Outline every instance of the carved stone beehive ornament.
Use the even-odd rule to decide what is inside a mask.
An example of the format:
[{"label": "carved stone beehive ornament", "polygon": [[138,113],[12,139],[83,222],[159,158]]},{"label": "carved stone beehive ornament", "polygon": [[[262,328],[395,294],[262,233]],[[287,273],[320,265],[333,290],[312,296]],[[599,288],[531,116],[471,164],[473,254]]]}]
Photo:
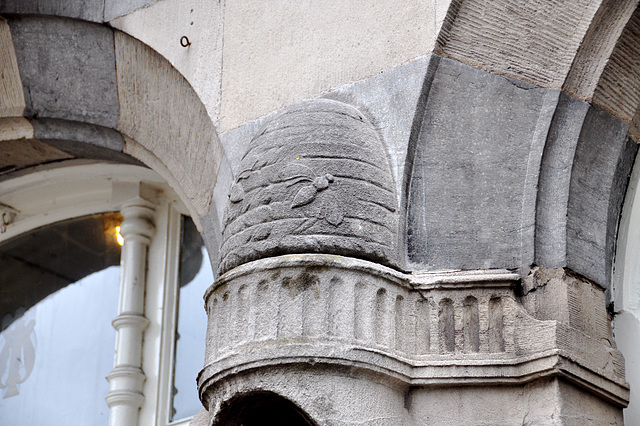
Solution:
[{"label": "carved stone beehive ornament", "polygon": [[220,252],[219,272],[223,273],[246,262],[271,256],[300,253],[325,253],[357,257],[389,265],[395,265],[398,216],[396,210],[395,189],[386,153],[378,133],[369,121],[354,107],[332,100],[323,99],[301,103],[288,109],[268,121],[252,140],[249,148],[241,162],[235,182],[231,189],[223,225],[223,239]]}]

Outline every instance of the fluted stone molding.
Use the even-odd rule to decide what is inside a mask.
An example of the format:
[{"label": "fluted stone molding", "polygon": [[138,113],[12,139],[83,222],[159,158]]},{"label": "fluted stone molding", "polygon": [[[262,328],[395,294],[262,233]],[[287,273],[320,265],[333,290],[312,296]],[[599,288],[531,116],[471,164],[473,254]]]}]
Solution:
[{"label": "fluted stone molding", "polygon": [[118,309],[118,314],[112,323],[116,331],[116,350],[114,360],[114,367],[107,378],[110,388],[106,400],[110,410],[110,426],[137,426],[139,410],[144,400],[143,389],[145,375],[142,369],[142,353],[143,333],[149,322],[144,313],[144,298],[146,282],[146,260],[148,248],[154,231],[153,219],[154,205],[143,197],[144,187],[141,183],[128,184],[124,192],[130,198],[122,203],[121,212],[123,219],[120,230],[124,240],[121,257],[121,274]]},{"label": "fluted stone molding", "polygon": [[[613,344],[607,320],[603,291],[595,285],[575,279],[552,281],[559,288],[553,292],[530,277],[523,298],[517,297],[516,288],[522,288],[519,275],[506,270],[460,271],[417,273],[403,273],[368,261],[332,255],[306,254],[263,259],[240,266],[224,274],[204,295],[209,319],[205,365],[198,379],[201,398],[214,417],[223,402],[235,393],[261,390],[281,393],[315,413],[294,395],[288,395],[282,380],[268,388],[267,370],[286,376],[286,371],[301,365],[319,367],[323,374],[341,376],[344,370],[361,377],[378,377],[378,381],[412,387],[519,385],[557,378],[590,392],[620,410],[628,401],[628,387],[624,379],[624,360]],[[364,386],[362,400],[376,399]],[[259,380],[249,378],[256,374],[261,375]],[[559,297],[563,287],[565,298]]]}]

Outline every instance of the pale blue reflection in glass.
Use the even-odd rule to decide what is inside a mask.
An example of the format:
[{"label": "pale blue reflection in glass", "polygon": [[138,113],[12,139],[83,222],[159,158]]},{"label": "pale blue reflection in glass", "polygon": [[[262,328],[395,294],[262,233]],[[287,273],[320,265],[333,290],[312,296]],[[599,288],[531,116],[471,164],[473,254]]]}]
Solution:
[{"label": "pale blue reflection in glass", "polygon": [[198,397],[196,382],[196,377],[204,362],[204,345],[206,333],[207,318],[204,307],[203,296],[206,289],[213,281],[213,274],[206,249],[199,234],[190,218],[184,217],[181,248],[178,312],[174,370],[172,407],[171,420],[179,419],[195,415],[202,407]]},{"label": "pale blue reflection in glass", "polygon": [[92,274],[48,296],[27,311],[0,334],[0,421],[1,425],[85,425],[90,426],[108,424],[109,410],[104,399],[108,391],[108,384],[105,378],[113,366],[113,346],[115,339],[115,332],[110,323],[116,314],[120,266],[112,266]]}]

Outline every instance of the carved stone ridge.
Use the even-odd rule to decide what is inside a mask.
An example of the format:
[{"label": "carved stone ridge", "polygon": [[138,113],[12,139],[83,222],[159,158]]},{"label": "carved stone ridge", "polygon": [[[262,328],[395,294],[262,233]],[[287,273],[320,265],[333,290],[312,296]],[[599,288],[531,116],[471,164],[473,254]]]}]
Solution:
[{"label": "carved stone ridge", "polygon": [[[208,324],[205,366],[198,378],[201,397],[206,404],[217,387],[233,376],[257,369],[276,368],[303,363],[379,374],[412,386],[510,384],[523,384],[545,377],[561,377],[618,406],[626,406],[629,396],[628,386],[624,380],[624,360],[611,339],[604,339],[600,319],[594,320],[597,327],[584,326],[577,317],[570,322],[548,317],[536,317],[513,292],[521,277],[507,270],[453,271],[405,274],[372,262],[334,255],[300,254],[257,260],[240,266],[224,274],[205,293]],[[584,294],[580,283],[569,282],[569,294]],[[603,316],[606,322],[606,310],[603,302],[599,312],[595,307],[591,317]],[[573,316],[580,315],[574,308]]]}]

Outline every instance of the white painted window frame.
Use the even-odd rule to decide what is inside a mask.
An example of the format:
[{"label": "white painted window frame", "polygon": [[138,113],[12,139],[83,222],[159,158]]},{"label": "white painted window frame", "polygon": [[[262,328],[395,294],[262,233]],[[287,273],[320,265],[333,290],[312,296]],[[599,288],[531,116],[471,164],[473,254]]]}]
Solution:
[{"label": "white painted window frame", "polygon": [[13,176],[0,182],[0,213],[7,213],[3,220],[7,222],[0,236],[0,243],[31,230],[71,218],[120,210],[113,192],[114,184],[143,182],[153,188],[158,197],[154,200],[155,210],[153,218],[155,229],[148,251],[147,262],[155,267],[147,267],[144,313],[150,323],[144,331],[144,344],[142,350],[142,368],[146,376],[143,391],[145,397],[137,421],[137,425],[180,426],[189,424],[191,417],[169,422],[172,404],[173,370],[177,314],[179,254],[181,238],[181,216],[189,213],[173,190],[153,171],[139,166],[101,163],[93,161],[79,160],[38,167]]},{"label": "white painted window frame", "polygon": [[624,354],[626,367],[625,375],[631,389],[629,406],[624,410],[624,418],[625,424],[640,424],[640,153],[638,153],[626,193],[619,226],[611,292],[611,299],[614,305],[613,329],[617,347]]}]

